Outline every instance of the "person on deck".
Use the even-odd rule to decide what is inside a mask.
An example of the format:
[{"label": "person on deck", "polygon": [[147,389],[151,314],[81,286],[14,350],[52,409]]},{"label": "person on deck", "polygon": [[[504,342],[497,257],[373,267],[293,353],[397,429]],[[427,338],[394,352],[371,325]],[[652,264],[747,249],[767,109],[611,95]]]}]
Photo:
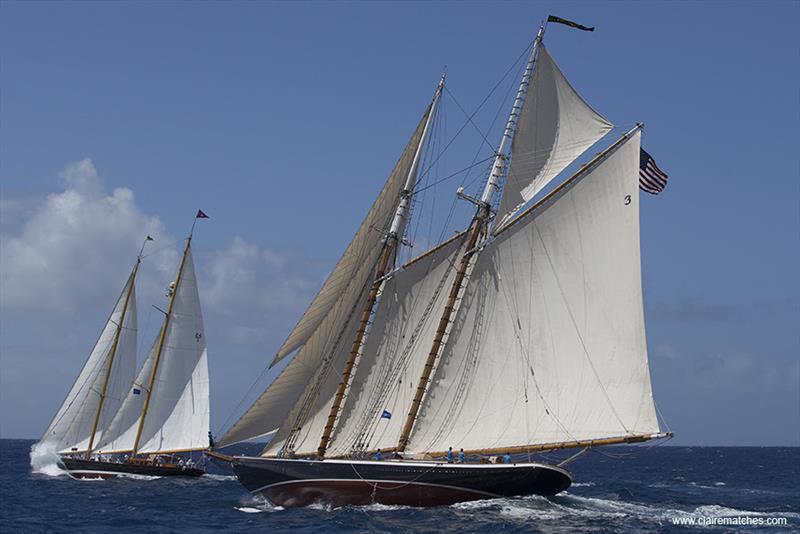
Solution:
[{"label": "person on deck", "polygon": [[510,464],[512,459],[511,460],[511,456],[507,451],[503,457],[503,463],[506,464]]},{"label": "person on deck", "polygon": [[465,454],[463,448],[461,448],[458,455],[458,463],[465,463]]},{"label": "person on deck", "polygon": [[382,454],[380,449],[379,448],[375,454],[374,453],[373,459],[376,461],[381,461],[382,459]]},{"label": "person on deck", "polygon": [[449,447],[447,453],[446,458],[447,456],[447,462],[449,463],[453,463],[453,454],[452,447]]}]

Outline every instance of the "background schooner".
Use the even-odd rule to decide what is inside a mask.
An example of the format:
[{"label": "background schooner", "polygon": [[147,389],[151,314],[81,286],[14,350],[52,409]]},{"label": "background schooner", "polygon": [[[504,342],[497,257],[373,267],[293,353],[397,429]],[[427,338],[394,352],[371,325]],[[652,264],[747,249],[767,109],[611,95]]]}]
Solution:
[{"label": "background schooner", "polygon": [[[641,285],[638,200],[641,124],[636,125],[556,187],[543,191],[557,176],[612,129],[612,124],[590,107],[570,85],[543,44],[546,22],[539,29],[482,194],[476,199],[459,190],[459,196],[475,204],[476,211],[467,229],[404,265],[396,266],[419,171],[420,156],[443,90],[444,78],[373,206],[335,268],[277,354],[272,365],[294,354],[284,370],[218,442],[219,447],[275,433],[260,457],[212,455],[231,462],[242,485],[281,506],[368,504],[372,502],[421,506],[520,494],[554,495],[570,486],[572,477],[562,467],[535,462],[491,463],[490,456],[645,441],[670,435],[660,431],[649,377]],[[463,448],[470,462],[450,464],[440,460],[449,447]],[[552,17],[548,20],[588,30],[580,25]]]},{"label": "background schooner", "polygon": [[137,324],[135,281],[142,258],[143,245],[132,271],[98,340],[66,398],[39,442],[33,446],[32,455],[57,453],[59,464],[75,478],[108,478],[123,474],[162,476],[201,476],[205,470],[181,459],[176,454],[207,449],[209,437],[209,386],[206,344],[189,234],[176,277],[168,291],[169,302],[161,328],[141,369],[136,376]]}]

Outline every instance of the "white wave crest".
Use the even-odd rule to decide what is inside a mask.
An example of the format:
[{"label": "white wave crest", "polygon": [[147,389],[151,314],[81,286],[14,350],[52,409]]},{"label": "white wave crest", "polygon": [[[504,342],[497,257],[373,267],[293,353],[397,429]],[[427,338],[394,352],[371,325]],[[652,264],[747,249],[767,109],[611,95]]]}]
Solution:
[{"label": "white wave crest", "polygon": [[31,446],[30,453],[30,463],[33,473],[41,474],[53,477],[63,476],[68,473],[60,467],[59,462],[60,458],[56,451],[55,447],[51,444],[38,442]]},{"label": "white wave crest", "polygon": [[205,473],[202,477],[207,478],[214,480],[223,481],[227,481],[236,480],[236,476],[232,475],[225,475],[213,474]]},{"label": "white wave crest", "polygon": [[235,510],[245,513],[252,513],[275,512],[284,510],[283,507],[274,505],[261,496],[254,495],[239,504],[242,506],[234,506]]}]

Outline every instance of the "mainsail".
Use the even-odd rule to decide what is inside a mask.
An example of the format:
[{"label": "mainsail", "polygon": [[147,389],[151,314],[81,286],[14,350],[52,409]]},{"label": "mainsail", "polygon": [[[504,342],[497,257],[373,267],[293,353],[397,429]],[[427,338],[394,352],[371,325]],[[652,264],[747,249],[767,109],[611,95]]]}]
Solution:
[{"label": "mainsail", "polygon": [[649,375],[642,303],[639,234],[638,174],[640,134],[636,133],[590,172],[573,181],[511,225],[488,244],[475,263],[461,309],[411,437],[410,451],[443,451],[450,445],[477,450],[658,433]]},{"label": "mainsail", "polygon": [[171,305],[161,330],[126,398],[99,447],[100,452],[125,452],[132,451],[144,453],[204,449],[208,446],[209,418],[209,384],[206,343],[194,265],[189,241],[186,246],[171,298]]},{"label": "mainsail", "polygon": [[137,321],[135,289],[135,279],[139,264],[138,259],[94,347],[69,393],[41,439],[40,444],[51,446],[59,452],[67,453],[86,450],[102,436],[117,411],[133,380],[136,365]]},{"label": "mainsail", "polygon": [[[342,347],[349,350],[355,330],[345,336],[342,332],[353,328],[368,286],[372,280],[385,237],[398,205],[410,169],[417,153],[425,126],[431,111],[430,106],[425,112],[383,188],[344,254],[302,318],[278,353],[277,361],[302,344],[300,350],[267,389],[218,442],[219,447],[261,436],[276,429],[288,420],[296,403],[305,401],[303,394],[319,372],[341,372],[341,359]],[[320,369],[326,363],[336,369]]]},{"label": "mainsail", "polygon": [[612,124],[590,107],[573,88],[558,67],[544,45],[540,42],[536,63],[527,97],[520,113],[511,150],[511,162],[498,212],[498,219],[506,220],[520,207],[529,201],[588,148],[612,129]]}]

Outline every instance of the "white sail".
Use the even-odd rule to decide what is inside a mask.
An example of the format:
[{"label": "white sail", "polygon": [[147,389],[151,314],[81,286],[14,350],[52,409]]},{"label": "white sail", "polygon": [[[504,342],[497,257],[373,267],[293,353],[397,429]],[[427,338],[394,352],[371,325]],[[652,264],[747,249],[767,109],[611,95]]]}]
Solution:
[{"label": "white sail", "polygon": [[500,219],[512,214],[521,206],[530,200],[566,167],[588,148],[611,130],[612,125],[589,106],[573,88],[561,72],[541,42],[529,92],[521,112],[511,150],[511,163],[498,213]]},{"label": "white sail", "polygon": [[474,450],[658,432],[649,374],[643,312],[640,265],[638,173],[640,134],[636,133],[591,171],[577,179],[503,231],[478,255],[458,316],[411,435],[409,451],[446,450],[448,446]]},{"label": "white sail", "polygon": [[95,444],[101,437],[117,410],[133,379],[136,361],[137,325],[136,301],[134,284],[136,269],[128,279],[116,304],[84,366],[66,398],[40,441],[44,445],[64,453],[87,450],[100,402],[103,386],[110,361],[110,356],[126,302],[128,307],[116,347],[106,389],[106,394],[95,434]]},{"label": "white sail", "polygon": [[[428,111],[423,116],[372,208],[339,262],[302,318],[279,351],[273,364],[299,346],[303,345],[292,360],[248,410],[216,444],[220,447],[258,437],[275,430],[284,420],[320,367],[322,360],[329,356],[333,342],[344,330],[367,284],[371,284],[377,261],[381,251],[381,243],[392,219],[424,128]],[[353,336],[343,344],[352,343]]]},{"label": "white sail", "polygon": [[161,451],[193,449],[203,449],[208,446],[209,418],[209,385],[206,343],[196,277],[190,247],[187,247],[182,271],[175,290],[174,301],[151,394],[149,407],[146,412],[138,449],[142,453]]},{"label": "white sail", "polygon": [[376,200],[354,237],[330,275],[298,323],[280,348],[272,364],[273,365],[311,338],[338,300],[343,299],[353,302],[365,283],[371,282],[372,267],[380,251],[380,243],[388,230],[410,167],[426,122],[429,109],[423,116],[405,149]]},{"label": "white sail", "polygon": [[[385,284],[372,328],[356,371],[328,452],[331,455],[347,454],[354,449],[366,450],[393,447],[397,444],[404,421],[435,334],[439,315],[446,299],[455,274],[455,263],[463,249],[463,238],[459,237],[408,264]],[[392,416],[383,418],[384,411]]]},{"label": "white sail", "polygon": [[141,369],[132,384],[127,391],[124,401],[95,448],[98,453],[129,452],[133,449],[150,377],[154,361],[158,338],[156,338]]},{"label": "white sail", "polygon": [[[348,320],[340,332],[331,332],[315,351],[326,355],[326,361],[317,367],[310,379],[306,381],[302,393],[291,407],[263,454],[268,455],[275,455],[285,447],[299,453],[307,453],[316,451],[328,416],[333,398],[341,378],[345,363],[350,353],[352,343],[358,329],[360,314],[366,301],[368,288],[364,290],[360,298],[352,307]],[[313,337],[308,343],[318,346]]]}]

